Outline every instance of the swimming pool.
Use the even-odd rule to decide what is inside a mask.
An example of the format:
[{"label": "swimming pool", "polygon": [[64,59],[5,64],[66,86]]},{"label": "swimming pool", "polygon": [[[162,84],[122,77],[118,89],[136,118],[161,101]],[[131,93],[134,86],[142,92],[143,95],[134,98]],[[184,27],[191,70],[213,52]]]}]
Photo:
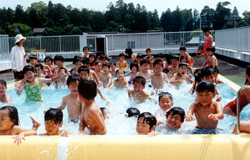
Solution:
[{"label": "swimming pool", "polygon": [[[0,151],[1,159],[54,159],[67,160],[83,159],[87,160],[106,159],[112,160],[123,159],[144,159],[187,159],[198,160],[202,159],[213,160],[225,160],[244,159],[248,160],[250,156],[250,134],[244,134],[236,135],[228,134],[206,135],[175,134],[158,136],[149,138],[148,136],[128,135],[126,134],[135,134],[135,124],[133,119],[128,119],[124,118],[125,109],[120,106],[136,106],[143,111],[148,110],[154,112],[154,105],[157,109],[158,104],[148,102],[144,105],[138,105],[135,103],[129,103],[127,96],[122,96],[116,99],[112,98],[115,97],[103,89],[102,92],[107,92],[106,98],[111,99],[113,103],[108,107],[112,113],[114,117],[106,122],[108,129],[108,134],[124,134],[122,135],[88,136],[72,135],[67,138],[56,136],[28,136],[24,142],[20,145],[15,145],[11,136],[1,136],[0,141]],[[13,100],[13,104],[17,107],[19,111],[21,124],[25,127],[30,128],[32,124],[28,116],[28,112],[41,122],[43,123],[43,110],[60,105],[61,97],[70,92],[65,88],[59,91],[52,88],[42,90],[44,103],[24,103],[25,99],[25,95],[17,96],[12,88],[8,92]],[[168,90],[174,95],[174,106],[182,106],[186,112],[189,106],[189,101],[193,101],[195,97],[189,95],[185,92],[184,94],[178,94],[173,88]],[[228,81],[229,85],[217,85],[220,91],[226,89],[226,91],[221,93],[224,98],[221,104],[225,104],[235,96],[234,92],[228,89],[238,90],[237,86],[235,86]],[[231,133],[232,127],[236,122],[236,118],[225,115],[225,118],[219,122],[218,128],[224,125],[224,132]],[[64,109],[64,118],[65,122],[63,127],[75,131],[78,126],[67,122],[67,111]],[[249,107],[245,107],[241,115],[241,119],[248,120]],[[194,122],[183,125],[188,129],[193,129],[196,123]],[[100,106],[106,105],[98,96],[97,101]],[[38,133],[44,133],[44,126],[40,126]],[[181,99],[181,102],[176,102],[176,99]],[[121,128],[121,131],[117,131],[116,128]],[[115,93],[120,94],[119,89]],[[46,93],[50,93],[50,96],[46,96]],[[178,91],[184,91],[184,88]]]}]

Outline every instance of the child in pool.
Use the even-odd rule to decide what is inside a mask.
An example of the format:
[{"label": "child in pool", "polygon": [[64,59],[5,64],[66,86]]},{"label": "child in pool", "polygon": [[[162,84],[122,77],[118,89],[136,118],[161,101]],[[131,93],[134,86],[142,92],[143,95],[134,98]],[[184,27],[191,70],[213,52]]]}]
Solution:
[{"label": "child in pool", "polygon": [[162,89],[164,85],[164,83],[168,83],[168,78],[166,74],[162,72],[163,70],[163,62],[160,60],[155,60],[153,64],[153,68],[154,72],[151,76],[151,81],[153,88],[157,90],[158,89]]},{"label": "child in pool", "polygon": [[60,126],[61,128],[63,124],[63,113],[60,109],[50,108],[49,110],[45,112],[44,118],[45,122],[45,127],[46,133],[39,135],[49,135],[47,136],[58,135],[67,137],[71,134],[69,132],[64,130],[60,130]]},{"label": "child in pool", "polygon": [[46,56],[44,60],[45,64],[50,68],[48,69],[44,68],[44,70],[46,78],[51,78],[56,75],[55,72],[55,70],[52,70],[54,66],[52,65],[53,61],[52,57],[50,56]]},{"label": "child in pool", "polygon": [[17,91],[16,91],[18,95],[22,95],[21,94],[24,88],[25,89],[26,97],[26,102],[31,101],[38,102],[42,102],[41,91],[41,85],[42,87],[43,83],[47,83],[52,82],[61,78],[66,75],[58,76],[56,76],[52,78],[36,78],[36,71],[34,67],[30,65],[28,65],[23,68],[24,78],[24,80],[19,84],[20,83],[15,83],[15,88],[16,86]]},{"label": "child in pool", "polygon": [[136,57],[136,62],[137,62],[139,66],[139,71],[140,69],[140,64],[143,59],[143,54],[142,53],[138,53]]},{"label": "child in pool", "polygon": [[114,77],[116,76],[116,72],[117,68],[116,67],[116,63],[114,62],[110,62],[110,69],[111,67],[110,72],[113,78]]},{"label": "child in pool", "polygon": [[201,66],[202,68],[205,63],[207,57],[204,53],[203,45],[202,45],[198,47],[196,55],[196,58],[202,58],[201,62]]},{"label": "child in pool", "polygon": [[95,64],[95,72],[98,78],[99,78],[102,72],[102,63],[100,61],[96,61]]},{"label": "child in pool", "polygon": [[124,53],[120,53],[119,56],[119,60],[117,64],[117,67],[124,70],[128,70],[126,69],[128,68],[127,61],[123,60],[125,59],[125,54]]},{"label": "child in pool", "polygon": [[224,115],[222,111],[222,108],[220,103],[212,101],[215,96],[215,88],[212,82],[207,80],[202,80],[198,85],[196,91],[197,97],[197,101],[199,102],[194,102],[190,107],[188,113],[186,117],[186,121],[191,122],[189,121],[194,121],[195,119],[193,116],[194,113],[195,115],[199,129],[216,129],[218,122],[219,119],[223,119]]},{"label": "child in pool", "polygon": [[45,78],[45,76],[43,70],[43,65],[40,63],[35,65],[36,71],[37,72],[36,75],[37,78]]},{"label": "child in pool", "polygon": [[124,70],[120,69],[119,68],[116,72],[116,75],[117,79],[113,81],[109,88],[110,91],[114,86],[117,87],[121,88],[125,87],[127,91],[129,87],[128,85],[128,81],[126,80],[125,79],[125,74]]},{"label": "child in pool", "polygon": [[147,60],[149,60],[150,64],[149,66],[149,70],[153,70],[153,64],[155,60],[154,61],[154,56],[149,56],[148,55]]},{"label": "child in pool", "polygon": [[152,49],[148,48],[147,47],[146,52],[147,57],[150,57],[151,55],[151,50]]},{"label": "child in pool", "polygon": [[200,69],[196,69],[194,72],[195,81],[192,87],[189,92],[189,93],[193,94],[195,91],[197,86],[201,80],[202,78],[201,74],[201,70]]},{"label": "child in pool", "polygon": [[150,79],[150,78],[153,73],[150,69],[149,71],[149,61],[147,59],[143,59],[140,64],[141,68],[141,69],[138,75],[141,76],[143,76],[146,80],[146,81]]},{"label": "child in pool", "polygon": [[73,64],[76,66],[73,68],[79,69],[79,67],[83,65],[83,61],[82,63],[83,59],[83,58],[77,55],[75,56],[74,56],[73,60]]},{"label": "child in pool", "polygon": [[82,108],[82,104],[79,98],[79,96],[78,87],[81,80],[81,77],[78,75],[71,75],[73,76],[69,76],[67,80],[67,85],[70,91],[70,94],[67,95],[62,98],[62,102],[61,105],[56,109],[60,109],[63,110],[67,106],[68,115],[69,121],[74,122],[74,123],[79,121],[80,119]]},{"label": "child in pool", "polygon": [[167,61],[166,63],[164,54],[160,53],[158,53],[157,56],[157,60],[161,60],[162,61],[164,66],[167,66]]},{"label": "child in pool", "polygon": [[35,123],[36,121],[31,116],[33,124],[33,129],[26,129],[19,126],[19,121],[18,112],[16,108],[12,106],[5,106],[0,108],[0,135],[17,135],[14,139],[14,143],[20,144],[22,140],[25,140],[24,136],[35,135],[38,133],[36,131],[37,129],[40,125],[40,123]]},{"label": "child in pool", "polygon": [[109,111],[107,111],[109,110],[104,107],[101,107],[100,109],[102,113],[104,120],[106,119],[110,119],[112,117]]},{"label": "child in pool", "polygon": [[215,81],[216,84],[221,83],[223,83],[219,80],[218,76],[219,72],[219,70],[217,66],[214,68],[213,67],[214,71]]},{"label": "child in pool", "polygon": [[[82,63],[83,61],[83,66],[85,66],[89,68],[90,74],[90,78],[96,82],[98,86],[102,86],[102,83],[99,78],[99,75],[96,74],[98,73],[93,70],[91,70],[91,68],[90,63],[91,63],[88,58],[84,57]],[[98,63],[100,62],[99,60]]]},{"label": "child in pool", "polygon": [[192,69],[194,61],[193,59],[186,51],[186,47],[182,46],[179,48],[180,53],[179,60],[181,63],[181,56],[185,55],[187,58],[187,62],[185,63],[188,63]]},{"label": "child in pool", "polygon": [[184,62],[187,63],[187,56],[186,55],[182,55],[180,59],[180,62]]},{"label": "child in pool", "polygon": [[[248,88],[243,88],[245,89],[241,90],[240,95],[240,113],[241,111],[246,105],[250,103],[250,89]],[[236,116],[237,112],[236,113],[237,98],[234,99],[234,100],[230,102],[223,108],[223,112],[226,114],[233,115],[231,116]],[[249,86],[250,84],[250,66],[247,66],[246,73],[246,80],[245,85]],[[245,126],[247,123],[247,126],[249,122],[245,122],[241,124]],[[243,131],[245,130],[244,128]]]},{"label": "child in pool", "polygon": [[86,134],[85,127],[87,127],[90,132],[91,135],[105,135],[107,132],[102,113],[99,107],[95,102],[95,98],[97,93],[97,87],[96,83],[92,80],[82,80],[79,85],[78,89],[81,102],[84,102],[84,105],[82,113],[81,120],[79,128],[81,134]]},{"label": "child in pool", "polygon": [[211,81],[214,85],[215,86],[215,90],[216,96],[217,94],[216,101],[218,101],[218,103],[221,99],[222,98],[216,86],[215,80],[214,69],[210,67],[206,67],[202,69],[201,72],[201,78],[202,76],[201,80],[207,80]]},{"label": "child in pool", "polygon": [[164,72],[167,76],[169,81],[171,80],[172,76],[173,76],[172,71],[170,68],[164,68],[163,70],[163,74]]},{"label": "child in pool", "polygon": [[59,76],[61,76],[61,78],[56,81],[56,88],[59,86],[64,86],[65,85],[67,81],[67,77],[63,75],[69,74],[68,73],[68,72],[66,68],[63,67],[59,69]]},{"label": "child in pool", "polygon": [[95,66],[96,56],[94,53],[90,53],[89,56],[90,65],[92,70],[95,70]]},{"label": "child in pool", "polygon": [[180,84],[184,82],[184,80],[189,81],[191,83],[193,83],[193,80],[186,74],[188,69],[188,67],[187,69],[188,64],[184,62],[180,62],[178,66],[178,73],[175,73],[170,82],[172,84]]},{"label": "child in pool", "polygon": [[138,117],[140,115],[140,111],[136,108],[128,108],[126,111],[126,116],[127,118],[134,117]]},{"label": "child in pool", "polygon": [[101,81],[104,88],[109,87],[111,85],[112,81],[112,76],[110,72],[109,73],[110,67],[109,63],[104,63],[102,66],[102,72],[99,78],[100,78],[100,82]]},{"label": "child in pool", "polygon": [[178,73],[178,68],[179,60],[179,56],[175,55],[173,55],[172,60],[172,65],[168,67],[171,69],[172,73],[172,75],[175,75],[173,74]]},{"label": "child in pool", "polygon": [[144,112],[142,113],[138,116],[136,130],[139,136],[140,135],[148,135],[150,133],[155,131],[156,124],[157,120],[156,120],[155,116],[148,112]]},{"label": "child in pool", "polygon": [[139,71],[138,73],[139,69],[139,66],[137,62],[133,62],[130,64],[130,68],[131,72],[127,73],[125,76],[129,75],[130,77],[129,81],[127,82],[130,84],[132,84],[133,80],[137,75],[138,77]]},{"label": "child in pool", "polygon": [[34,68],[37,63],[38,65],[38,59],[35,55],[31,55],[29,58],[29,62]]},{"label": "child in pool", "polygon": [[142,103],[146,101],[148,98],[150,101],[151,97],[144,91],[142,90],[145,88],[146,80],[144,77],[140,76],[136,76],[133,80],[133,90],[130,89],[128,90],[128,94],[130,99],[132,98],[140,103]]},{"label": "child in pool", "polygon": [[66,68],[67,69],[64,65],[64,61],[65,61],[63,56],[57,55],[54,57],[54,63],[57,65],[51,70],[53,71],[57,74],[55,75],[59,75],[59,69],[62,68]]},{"label": "child in pool", "polygon": [[6,93],[7,87],[6,81],[2,80],[0,80],[0,102],[1,102],[6,105],[9,105],[11,102],[9,97]]},{"label": "child in pool", "polygon": [[78,70],[76,68],[72,68],[70,71],[70,74],[73,75],[79,75]]},{"label": "child in pool", "polygon": [[161,92],[159,95],[159,103],[160,109],[156,111],[155,116],[157,120],[157,125],[162,124],[164,124],[166,119],[166,113],[173,105],[173,99],[172,94],[171,94],[168,92]]},{"label": "child in pool", "polygon": [[218,63],[217,59],[214,54],[215,52],[215,47],[211,46],[212,47],[208,47],[206,50],[207,52],[207,56],[208,56],[205,63],[203,67],[205,67],[207,65],[213,68],[218,67]]}]

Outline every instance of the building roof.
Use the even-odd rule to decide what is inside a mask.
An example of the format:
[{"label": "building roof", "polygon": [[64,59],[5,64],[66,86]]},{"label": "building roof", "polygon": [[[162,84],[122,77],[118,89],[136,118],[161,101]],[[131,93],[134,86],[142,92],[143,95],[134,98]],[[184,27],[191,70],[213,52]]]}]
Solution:
[{"label": "building roof", "polygon": [[33,31],[35,33],[41,33],[46,29],[44,28],[34,28]]}]

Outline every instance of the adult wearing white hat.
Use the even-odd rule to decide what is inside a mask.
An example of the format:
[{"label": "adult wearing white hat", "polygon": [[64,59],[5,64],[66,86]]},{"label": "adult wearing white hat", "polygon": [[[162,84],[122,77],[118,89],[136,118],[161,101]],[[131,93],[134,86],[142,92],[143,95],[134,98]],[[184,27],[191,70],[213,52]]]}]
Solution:
[{"label": "adult wearing white hat", "polygon": [[21,34],[17,34],[15,38],[16,41],[15,42],[16,45],[11,49],[11,59],[12,69],[14,74],[14,78],[17,80],[23,79],[24,78],[22,70],[23,70],[24,66],[26,66],[26,59],[25,59],[28,54],[26,53],[25,52],[24,47],[23,49],[23,44],[26,39],[26,38],[21,35]]}]

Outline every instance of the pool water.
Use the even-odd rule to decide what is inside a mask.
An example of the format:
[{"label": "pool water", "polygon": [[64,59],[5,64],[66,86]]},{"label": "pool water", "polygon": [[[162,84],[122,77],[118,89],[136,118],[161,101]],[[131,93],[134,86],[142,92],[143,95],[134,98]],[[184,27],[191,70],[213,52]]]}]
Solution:
[{"label": "pool water", "polygon": [[[135,107],[139,109],[141,113],[144,112],[150,112],[153,114],[160,108],[158,104],[158,96],[152,96],[153,100],[149,101],[149,100],[144,103],[139,104],[134,101],[129,100],[128,95],[125,89],[121,89],[113,88],[111,92],[106,88],[100,88],[101,91],[105,98],[111,101],[110,105],[106,107],[106,103],[101,99],[99,95],[97,95],[96,100],[97,104],[101,107],[105,107],[111,112],[112,118],[104,120],[109,134],[110,135],[136,135],[136,126],[137,118],[126,118],[125,113],[127,109],[131,107]],[[42,94],[43,102],[25,102],[25,98],[26,96],[24,91],[19,97],[16,93],[16,90],[13,88],[7,91],[7,93],[12,100],[12,105],[17,107],[19,113],[19,117],[22,127],[28,128],[32,128],[32,123],[28,115],[32,115],[34,118],[42,123],[38,130],[38,133],[45,133],[44,120],[44,116],[43,111],[60,106],[63,96],[69,94],[70,92],[67,87],[67,86],[56,89],[52,86],[42,89]],[[182,107],[187,114],[189,107],[194,101],[196,97],[196,94],[191,95],[188,92],[192,86],[191,84],[186,84],[182,84],[178,90],[172,85],[168,86],[168,88],[164,90],[170,92],[173,96],[173,100],[174,106]],[[219,129],[218,134],[228,134],[232,132],[233,128],[236,123],[236,118],[225,114],[224,119],[219,120],[218,127]],[[191,132],[197,124],[196,121],[190,122],[184,121],[180,130],[176,132],[167,130],[164,126],[155,127],[157,128],[155,129],[163,134],[186,134]],[[226,84],[218,84],[217,87],[223,98],[221,102],[222,106],[225,106],[229,101],[233,100],[237,96],[229,88]],[[79,125],[68,121],[67,109],[63,109],[64,117],[64,121],[62,129],[67,129],[73,134],[79,134]],[[241,120],[249,120],[249,107],[245,107],[241,114]],[[147,85],[145,89],[146,93],[151,93],[152,89]],[[132,84],[129,88],[133,88]]]}]

